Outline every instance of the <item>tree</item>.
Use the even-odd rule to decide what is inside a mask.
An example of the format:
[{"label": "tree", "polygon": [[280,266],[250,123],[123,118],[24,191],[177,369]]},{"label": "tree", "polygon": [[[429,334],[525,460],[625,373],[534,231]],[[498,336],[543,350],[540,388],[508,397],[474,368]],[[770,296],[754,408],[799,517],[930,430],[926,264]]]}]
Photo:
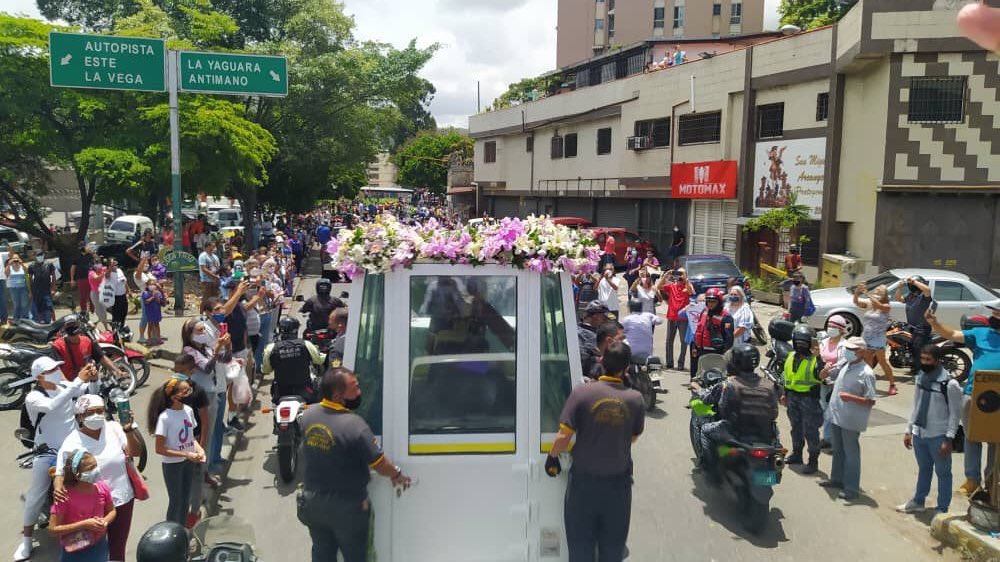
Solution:
[{"label": "tree", "polygon": [[[809,239],[798,234],[798,228],[801,223],[809,220],[809,206],[797,203],[797,196],[791,192],[784,207],[771,209],[748,221],[743,227],[747,232],[756,232],[762,229],[767,229],[773,231],[788,246],[795,243],[802,244],[806,243]],[[777,259],[777,253],[773,256]]]},{"label": "tree", "polygon": [[398,181],[402,186],[419,188],[426,187],[438,193],[444,193],[446,186],[448,165],[451,155],[456,153],[464,160],[472,157],[474,146],[472,139],[453,130],[442,132],[424,132],[411,139],[392,156],[392,162],[399,168]]},{"label": "tree", "polygon": [[838,22],[858,0],[781,0],[778,10],[781,17],[781,23],[795,25],[804,30],[830,25]]},{"label": "tree", "polygon": [[532,101],[552,94],[562,81],[560,76],[541,76],[532,78],[525,78],[516,83],[510,85],[506,91],[493,101],[492,109],[504,109],[520,103]]}]

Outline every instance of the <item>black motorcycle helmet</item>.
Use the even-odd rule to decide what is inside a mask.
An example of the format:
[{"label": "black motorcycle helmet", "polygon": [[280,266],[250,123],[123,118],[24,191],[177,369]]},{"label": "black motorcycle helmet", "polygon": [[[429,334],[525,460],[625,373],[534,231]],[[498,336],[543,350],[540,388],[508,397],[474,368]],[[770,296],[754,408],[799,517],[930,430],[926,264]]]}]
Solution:
[{"label": "black motorcycle helmet", "polygon": [[315,284],[315,291],[317,295],[325,297],[330,296],[332,288],[332,284],[330,280],[325,278],[318,278]]},{"label": "black motorcycle helmet", "polygon": [[138,544],[136,554],[137,562],[185,562],[187,559],[189,538],[185,528],[178,523],[165,521],[155,524],[144,533]]},{"label": "black motorcycle helmet", "polygon": [[279,321],[278,328],[282,339],[297,339],[300,326],[300,323],[295,317],[285,316]]},{"label": "black motorcycle helmet", "polygon": [[760,360],[760,354],[756,347],[748,343],[741,343],[733,346],[729,354],[729,363],[728,367],[730,372],[739,373],[745,373],[752,372],[758,367]]},{"label": "black motorcycle helmet", "polygon": [[813,340],[815,339],[815,330],[807,325],[803,324],[799,324],[793,329],[791,338],[793,347],[796,351],[807,352],[811,349]]},{"label": "black motorcycle helmet", "polygon": [[70,314],[63,319],[63,329],[66,334],[71,336],[80,333],[84,327],[80,317],[75,314]]},{"label": "black motorcycle helmet", "polygon": [[629,299],[628,304],[628,308],[631,313],[641,312],[643,305],[641,300],[633,297]]}]

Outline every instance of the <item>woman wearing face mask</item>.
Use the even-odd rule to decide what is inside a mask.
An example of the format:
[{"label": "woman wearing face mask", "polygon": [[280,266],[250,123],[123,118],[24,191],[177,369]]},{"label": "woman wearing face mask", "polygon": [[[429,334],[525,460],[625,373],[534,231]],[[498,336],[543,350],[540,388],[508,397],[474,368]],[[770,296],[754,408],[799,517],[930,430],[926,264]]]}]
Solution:
[{"label": "woman wearing face mask", "polygon": [[107,420],[104,402],[101,396],[86,394],[78,399],[75,406],[76,417],[79,427],[65,439],[57,455],[54,495],[56,501],[65,501],[68,497],[65,487],[65,467],[77,450],[83,449],[95,456],[100,477],[109,485],[116,512],[115,518],[107,527],[109,550],[108,561],[121,562],[125,560],[126,545],[131,525],[134,500],[134,492],[126,470],[127,458],[137,456],[139,447],[132,432],[132,424],[124,427],[114,421]]},{"label": "woman wearing face mask", "polygon": [[106,330],[108,328],[107,315],[107,309],[100,299],[100,290],[105,277],[105,266],[98,261],[94,263],[92,270],[88,273],[88,281],[90,289],[90,299],[94,310],[97,316],[99,321]]},{"label": "woman wearing face mask", "polygon": [[[833,315],[827,321],[826,337],[820,343],[820,357],[823,361],[825,374],[821,377],[824,382],[820,389],[820,402],[824,412],[826,412],[836,375],[839,371],[839,364],[843,362],[843,343],[846,332],[847,324],[846,320],[840,315]],[[829,420],[825,420],[822,430],[821,449],[828,449],[831,445],[831,429]]]},{"label": "woman wearing face mask", "polygon": [[63,551],[59,562],[102,562],[108,560],[109,548],[107,533],[109,527],[116,518],[116,510],[108,483],[101,479],[96,458],[89,452],[82,448],[71,453],[62,469],[67,499],[52,506],[49,532],[59,538]]},{"label": "woman wearing face mask", "polygon": [[639,254],[637,249],[631,248],[628,252],[628,258],[626,262],[626,271],[623,276],[629,286],[633,285],[639,276],[640,269],[642,269],[643,261]]},{"label": "woman wearing face mask", "polygon": [[792,283],[789,292],[789,304],[788,313],[790,321],[796,323],[800,322],[804,316],[810,302],[812,302],[809,288],[805,281],[804,277],[801,272],[797,272],[792,275]]},{"label": "woman wearing face mask", "polygon": [[[224,375],[220,377],[216,364],[221,360],[231,359],[231,340],[229,334],[218,338],[214,337],[207,326],[210,322],[191,319],[182,328],[183,353],[189,355],[194,359],[196,367],[191,376],[196,385],[207,393],[210,399],[208,415],[209,424],[201,430],[204,436],[203,441],[210,444],[208,454],[210,455],[216,433],[224,431],[224,426],[218,423],[220,419],[219,411],[221,407],[224,412],[227,383]],[[214,487],[221,484],[220,480],[206,472],[205,481]]]},{"label": "woman wearing face mask", "polygon": [[733,285],[728,291],[727,300],[727,310],[729,314],[733,319],[734,327],[734,345],[737,343],[745,343],[749,341],[751,337],[754,320],[753,313],[746,301],[745,293],[741,287]]},{"label": "woman wearing face mask", "polygon": [[[865,284],[859,284],[854,293],[854,305],[866,311],[862,317],[862,335],[868,348],[873,351],[875,360],[889,381],[889,388],[888,395],[897,395],[893,369],[887,360],[885,351],[886,343],[886,332],[891,321],[890,313],[891,309],[887,288],[882,284],[868,293]],[[870,366],[874,367],[874,361]]]},{"label": "woman wearing face mask", "polygon": [[642,302],[642,312],[647,312],[655,315],[656,305],[659,299],[658,292],[654,286],[652,279],[647,269],[644,267],[639,270],[638,278],[632,284],[629,292]]},{"label": "woman wearing face mask", "polygon": [[[146,288],[150,281],[155,281],[155,277],[149,272],[148,261],[149,257],[143,256],[139,261],[139,263],[133,274],[133,279],[135,286],[142,290]],[[137,342],[144,345],[147,341],[147,328],[149,324],[146,307],[140,306],[141,312],[141,316],[139,324],[139,330]]]},{"label": "woman wearing face mask", "polygon": [[150,433],[155,435],[156,451],[162,458],[162,469],[168,497],[168,506],[165,520],[185,525],[191,496],[192,482],[195,466],[204,463],[206,459],[204,451],[194,436],[195,419],[193,409],[183,402],[192,394],[193,389],[186,376],[175,374],[156,390],[152,396],[148,412],[148,425]]},{"label": "woman wearing face mask", "polygon": [[[29,418],[36,428],[34,446],[45,445],[54,451],[58,450],[67,436],[76,429],[73,400],[84,393],[86,384],[96,379],[97,371],[92,365],[83,368],[72,382],[66,382],[60,369],[62,363],[44,355],[32,363],[31,370],[32,377],[36,380],[36,386],[26,397],[25,408]],[[23,524],[23,539],[12,557],[16,561],[28,560],[31,556],[33,530],[51,483],[48,471],[51,464],[51,457],[39,456],[33,462],[31,486],[25,494],[25,504]]]},{"label": "woman wearing face mask", "polygon": [[12,315],[13,320],[25,319],[29,318],[30,306],[27,269],[23,264],[21,259],[16,253],[11,253],[4,267],[7,280],[6,286],[13,306]]}]

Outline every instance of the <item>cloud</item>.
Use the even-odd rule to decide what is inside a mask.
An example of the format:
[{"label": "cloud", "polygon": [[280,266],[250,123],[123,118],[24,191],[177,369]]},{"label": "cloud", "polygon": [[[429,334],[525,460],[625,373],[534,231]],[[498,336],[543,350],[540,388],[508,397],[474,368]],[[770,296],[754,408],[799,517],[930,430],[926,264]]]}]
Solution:
[{"label": "cloud", "polygon": [[532,0],[440,0],[439,5],[442,11],[460,12],[475,11],[502,12],[507,12],[520,7]]}]

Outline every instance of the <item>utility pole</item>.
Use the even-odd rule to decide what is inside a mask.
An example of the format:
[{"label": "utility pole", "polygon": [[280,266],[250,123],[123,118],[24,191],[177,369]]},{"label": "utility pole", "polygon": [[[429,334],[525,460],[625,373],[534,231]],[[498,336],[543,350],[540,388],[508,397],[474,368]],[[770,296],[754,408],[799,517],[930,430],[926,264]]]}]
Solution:
[{"label": "utility pole", "polygon": [[[183,251],[182,241],[183,237],[181,177],[180,166],[178,83],[178,51],[170,50],[167,54],[167,75],[170,134],[172,206],[174,234],[173,250],[178,252]],[[174,302],[175,314],[184,315],[184,272],[175,270],[174,277],[175,298]]]}]

